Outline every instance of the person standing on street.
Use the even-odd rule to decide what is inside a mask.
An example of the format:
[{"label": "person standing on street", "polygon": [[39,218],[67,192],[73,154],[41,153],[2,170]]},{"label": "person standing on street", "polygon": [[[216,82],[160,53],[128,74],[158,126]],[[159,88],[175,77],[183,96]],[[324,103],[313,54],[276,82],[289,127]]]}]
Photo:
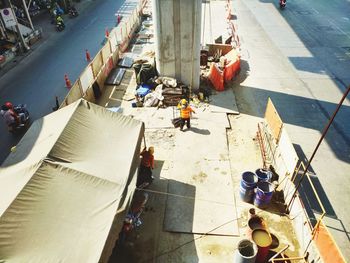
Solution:
[{"label": "person standing on street", "polygon": [[12,103],[8,102],[4,104],[1,109],[1,115],[3,115],[5,122],[8,127],[9,130],[12,130],[20,124],[20,118],[16,112],[14,110]]},{"label": "person standing on street", "polygon": [[182,99],[179,103],[177,107],[179,109],[180,109],[181,124],[180,125],[180,131],[183,131],[183,128],[186,122],[186,124],[188,129],[190,129],[190,120],[192,111],[194,114],[195,112],[189,105],[186,99]]}]

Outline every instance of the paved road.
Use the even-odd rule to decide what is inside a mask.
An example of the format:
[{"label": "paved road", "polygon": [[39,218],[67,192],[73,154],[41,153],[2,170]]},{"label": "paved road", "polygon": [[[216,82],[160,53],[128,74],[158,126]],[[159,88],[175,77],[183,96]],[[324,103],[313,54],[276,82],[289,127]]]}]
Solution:
[{"label": "paved road", "polygon": [[[67,26],[64,32],[51,32],[49,39],[45,39],[41,44],[14,68],[5,74],[0,80],[0,103],[2,104],[6,101],[11,101],[16,104],[21,103],[27,104],[33,120],[37,119],[51,112],[54,105],[54,96],[58,96],[61,102],[68,91],[65,87],[64,76],[67,72],[72,84],[86,66],[85,55],[85,49],[89,49],[92,58],[101,49],[104,38],[105,28],[115,26],[115,14],[122,6],[125,1],[119,0],[97,0],[91,2],[89,6],[75,19],[66,19]],[[12,135],[7,132],[3,121],[0,122],[0,162],[1,164],[8,154],[11,146],[16,145],[20,138]]]},{"label": "paved road", "polygon": [[[245,0],[244,5],[253,15],[251,20],[256,19],[269,39],[261,39],[257,36],[253,39],[247,39],[241,30],[244,49],[249,42],[249,50],[244,50],[244,55],[250,67],[249,75],[244,83],[244,89],[254,96],[253,100],[262,113],[265,106],[267,97],[271,97],[285,123],[289,134],[300,158],[310,158],[323,129],[336,107],[350,81],[350,2],[346,0],[340,0],[328,1],[324,0],[316,1],[299,0],[287,1],[287,6],[284,11],[279,10],[277,0]],[[347,259],[350,260],[350,207],[348,203],[350,199],[350,107],[349,96],[342,107],[312,163],[312,169],[316,174],[312,179],[326,208],[327,215],[325,221]],[[320,210],[315,203],[315,198],[309,197],[316,216]],[[258,51],[261,47],[265,48],[265,55],[257,57]],[[257,30],[261,31],[252,25],[248,30]],[[237,24],[243,18],[238,15]],[[248,114],[256,114],[253,112],[242,112]],[[270,48],[265,43],[270,43]]]}]

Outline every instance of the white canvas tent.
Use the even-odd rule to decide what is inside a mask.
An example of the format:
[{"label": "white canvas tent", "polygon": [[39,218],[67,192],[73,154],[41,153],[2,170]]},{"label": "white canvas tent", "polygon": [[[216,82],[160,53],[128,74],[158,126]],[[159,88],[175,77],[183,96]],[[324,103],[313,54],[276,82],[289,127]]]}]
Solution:
[{"label": "white canvas tent", "polygon": [[12,263],[17,262],[107,262],[119,232],[135,186],[140,148],[144,131],[144,123],[105,109],[84,100],[80,100],[35,122],[16,147],[16,151],[10,154],[0,169],[0,262]]}]

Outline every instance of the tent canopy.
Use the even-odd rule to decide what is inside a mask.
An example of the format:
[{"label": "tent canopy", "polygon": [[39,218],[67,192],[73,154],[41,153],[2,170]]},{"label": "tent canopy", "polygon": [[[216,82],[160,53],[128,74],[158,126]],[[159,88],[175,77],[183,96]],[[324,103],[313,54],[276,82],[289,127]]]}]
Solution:
[{"label": "tent canopy", "polygon": [[0,261],[13,262],[98,262],[108,258],[121,226],[131,194],[135,188],[136,175],[139,162],[140,147],[144,130],[143,123],[83,100],[80,100],[35,122],[16,147],[16,151],[10,154],[0,171]]}]

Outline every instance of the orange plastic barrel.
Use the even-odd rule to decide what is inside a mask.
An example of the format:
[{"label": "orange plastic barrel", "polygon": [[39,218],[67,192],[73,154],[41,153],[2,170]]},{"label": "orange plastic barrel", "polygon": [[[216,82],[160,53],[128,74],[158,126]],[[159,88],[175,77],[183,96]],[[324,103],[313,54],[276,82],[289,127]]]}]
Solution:
[{"label": "orange plastic barrel", "polygon": [[258,251],[256,259],[256,263],[262,263],[266,262],[270,247],[272,242],[272,238],[270,234],[267,230],[263,229],[254,229],[252,233],[252,239],[257,246],[258,247]]}]

